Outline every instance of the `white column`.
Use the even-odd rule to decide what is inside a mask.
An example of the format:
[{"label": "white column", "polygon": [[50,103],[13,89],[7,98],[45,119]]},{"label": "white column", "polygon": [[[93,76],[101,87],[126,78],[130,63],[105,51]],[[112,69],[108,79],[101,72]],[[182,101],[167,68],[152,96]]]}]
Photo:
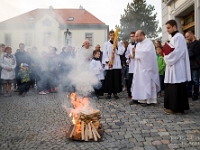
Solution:
[{"label": "white column", "polygon": [[195,37],[196,35],[197,39],[200,39],[200,0],[194,0],[195,2],[195,6],[194,4],[195,10],[195,17],[194,15],[195,19]]}]

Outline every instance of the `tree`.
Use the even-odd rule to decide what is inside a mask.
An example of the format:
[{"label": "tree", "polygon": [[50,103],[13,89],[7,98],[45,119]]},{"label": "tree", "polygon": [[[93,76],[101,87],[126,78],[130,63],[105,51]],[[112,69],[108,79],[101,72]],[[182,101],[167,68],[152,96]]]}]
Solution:
[{"label": "tree", "polygon": [[126,9],[124,9],[124,13],[125,14],[121,15],[120,24],[120,28],[119,39],[122,40],[127,40],[130,38],[129,35],[131,31],[143,30],[149,39],[150,38],[155,38],[157,37],[159,32],[160,32],[158,28],[158,23],[160,23],[156,20],[157,14],[158,13],[153,14],[154,9],[155,10],[154,6],[150,5],[147,5],[146,0],[133,0],[133,2],[129,4],[129,2]]}]

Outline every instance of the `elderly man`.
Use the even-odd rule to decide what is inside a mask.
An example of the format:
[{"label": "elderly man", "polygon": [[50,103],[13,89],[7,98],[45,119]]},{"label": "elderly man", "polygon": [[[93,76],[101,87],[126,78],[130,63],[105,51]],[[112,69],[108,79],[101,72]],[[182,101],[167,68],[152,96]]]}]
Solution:
[{"label": "elderly man", "polygon": [[[188,81],[187,91],[188,97],[192,97],[192,100],[198,100],[199,92],[199,76],[200,60],[200,43],[197,39],[196,41],[194,34],[190,31],[189,31],[185,33],[185,37],[188,42],[187,44],[189,56],[190,63],[191,73],[192,82],[189,82]],[[194,91],[192,94],[192,83],[194,84]]]},{"label": "elderly man", "polygon": [[138,30],[135,35],[136,35],[136,39],[138,42],[136,49],[133,49],[133,53],[135,50],[135,63],[134,74],[132,84],[132,96],[133,102],[138,102],[134,100],[136,100],[140,103],[142,103],[141,105],[145,107],[146,106],[157,103],[157,93],[160,89],[159,75],[158,71],[158,67],[155,49],[153,44],[151,40],[145,37],[145,33],[141,30]]},{"label": "elderly man", "polygon": [[85,61],[90,61],[93,57],[93,51],[90,46],[90,42],[87,38],[84,42],[82,47],[80,51],[82,56]]}]

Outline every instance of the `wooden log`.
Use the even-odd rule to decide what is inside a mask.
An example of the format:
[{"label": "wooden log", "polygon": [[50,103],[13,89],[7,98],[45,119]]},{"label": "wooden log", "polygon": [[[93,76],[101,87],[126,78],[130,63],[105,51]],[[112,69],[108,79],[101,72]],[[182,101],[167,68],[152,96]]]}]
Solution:
[{"label": "wooden log", "polygon": [[92,127],[93,138],[94,136],[94,141],[97,141],[97,136],[93,128]]},{"label": "wooden log", "polygon": [[85,136],[84,123],[85,122],[81,121],[81,135],[83,141],[85,137]]},{"label": "wooden log", "polygon": [[95,112],[90,114],[86,114],[83,112],[81,112],[81,117],[82,119],[86,117],[87,118],[94,118],[96,116],[100,116],[100,111],[99,110]]},{"label": "wooden log", "polygon": [[96,134],[98,138],[102,138],[101,137],[94,126],[92,122],[90,122],[90,124]]},{"label": "wooden log", "polygon": [[85,132],[85,141],[88,141],[88,125],[86,123]]},{"label": "wooden log", "polygon": [[90,123],[88,123],[88,127],[89,139],[93,139],[92,135],[92,131],[91,128]]},{"label": "wooden log", "polygon": [[76,123],[75,123],[72,131],[70,135],[70,138],[72,138],[74,132],[78,123],[79,123],[80,113],[76,121]]}]

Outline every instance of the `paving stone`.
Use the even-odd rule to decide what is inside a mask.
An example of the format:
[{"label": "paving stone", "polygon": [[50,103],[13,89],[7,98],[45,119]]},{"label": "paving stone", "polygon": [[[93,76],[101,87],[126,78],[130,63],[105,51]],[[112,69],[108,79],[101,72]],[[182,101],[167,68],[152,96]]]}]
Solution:
[{"label": "paving stone", "polygon": [[144,146],[145,150],[156,150],[158,149],[154,146],[145,146],[145,148]]},{"label": "paving stone", "polygon": [[187,150],[199,150],[197,148],[193,147],[188,147]]},{"label": "paving stone", "polygon": [[159,150],[164,150],[168,149],[168,146],[166,145],[158,145],[155,147]]},{"label": "paving stone", "polygon": [[160,141],[152,141],[152,145],[157,146],[158,145],[162,145],[162,142]]},{"label": "paving stone", "polygon": [[170,144],[170,141],[168,140],[162,140],[160,141],[164,144]]},{"label": "paving stone", "polygon": [[168,146],[170,149],[174,149],[179,148],[179,145],[175,144],[168,144]]},{"label": "paving stone", "polygon": [[170,134],[167,132],[159,132],[157,133],[161,136],[168,136]]},{"label": "paving stone", "polygon": [[128,96],[126,92],[119,93],[120,99],[118,100],[106,100],[105,97],[94,102],[97,107],[101,112],[101,118],[100,122],[105,130],[103,142],[82,142],[67,140],[66,134],[72,124],[71,119],[64,108],[62,107],[65,102],[68,107],[72,107],[67,96],[66,98],[67,93],[60,93],[50,94],[42,96],[33,91],[30,95],[23,98],[12,92],[13,97],[9,98],[0,97],[0,149],[58,149],[62,150],[69,149],[84,149],[108,149],[112,150],[127,149],[136,149],[140,150],[149,149],[156,149],[160,150],[165,149],[178,149],[193,150],[200,149],[199,143],[200,131],[200,123],[199,119],[200,113],[199,109],[200,107],[200,102],[189,101],[190,105],[191,111],[184,115],[165,115],[163,112],[163,98],[158,99],[159,104],[155,107],[142,107],[139,105],[129,105],[127,99],[122,97]]}]

